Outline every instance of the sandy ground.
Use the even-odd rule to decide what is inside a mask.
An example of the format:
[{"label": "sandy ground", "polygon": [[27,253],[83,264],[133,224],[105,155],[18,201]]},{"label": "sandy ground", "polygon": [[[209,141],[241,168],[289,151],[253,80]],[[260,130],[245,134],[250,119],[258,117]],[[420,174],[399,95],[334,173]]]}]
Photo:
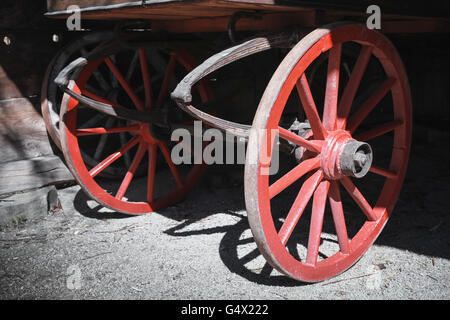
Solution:
[{"label": "sandy ground", "polygon": [[[27,221],[23,226],[3,229],[0,233],[0,299],[315,299],[450,299],[450,229],[447,200],[449,195],[450,171],[447,160],[449,151],[441,145],[430,146],[425,143],[414,145],[407,178],[393,215],[380,237],[357,264],[337,277],[320,283],[307,284],[294,281],[264,266],[265,262],[256,249],[246,215],[242,180],[243,168],[234,169],[226,173],[234,177],[236,183],[217,183],[212,189],[210,181],[200,183],[184,202],[160,212],[138,217],[126,216],[99,208],[76,186],[58,190],[64,209],[37,221]],[[212,170],[209,175],[218,174]]]}]

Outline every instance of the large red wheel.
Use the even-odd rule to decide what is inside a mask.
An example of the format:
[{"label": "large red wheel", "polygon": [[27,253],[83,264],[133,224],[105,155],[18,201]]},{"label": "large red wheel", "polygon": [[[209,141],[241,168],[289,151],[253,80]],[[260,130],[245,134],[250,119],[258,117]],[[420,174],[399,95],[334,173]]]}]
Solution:
[{"label": "large red wheel", "polygon": [[[279,271],[293,278],[308,282],[322,281],[343,272],[355,263],[372,244],[385,226],[400,192],[406,170],[411,140],[411,100],[408,80],[401,59],[392,44],[384,36],[361,25],[339,23],[326,26],[312,32],[298,43],[285,58],[273,76],[262,98],[254,120],[249,140],[245,171],[245,196],[250,226],[259,249],[268,262]],[[323,55],[328,56],[324,97],[314,97],[308,81],[308,67]],[[282,120],[292,109],[292,101],[300,105],[306,118],[303,122],[303,130],[296,130],[294,125],[287,127]],[[346,81],[342,77],[341,53],[346,45],[359,50]],[[288,144],[293,148],[290,157],[279,156],[279,170],[275,175],[267,167],[273,165],[278,144]]]},{"label": "large red wheel", "polygon": [[[144,122],[126,121],[110,117],[111,121],[107,119],[106,123],[116,123],[115,126],[108,125],[91,127],[81,126],[98,115],[97,111],[86,108],[76,100],[65,94],[61,105],[60,126],[61,144],[67,164],[77,181],[88,195],[102,205],[122,213],[131,214],[142,214],[160,210],[175,203],[187,194],[200,178],[205,169],[205,164],[184,164],[176,165],[171,159],[171,148],[174,144],[170,139],[170,134],[159,128]],[[132,89],[137,86],[128,82],[122,70],[127,70],[128,66],[121,66],[118,53],[116,62],[107,57],[93,61],[83,68],[76,82],[71,83],[73,90],[98,101],[125,108],[134,108],[141,111],[153,111],[164,107],[169,117],[172,109],[177,108],[170,99],[169,93],[179,79],[196,66],[194,58],[185,51],[167,53],[156,48],[148,49],[141,48],[137,51],[141,77],[140,90]],[[95,85],[95,79],[88,88],[87,84],[93,77],[95,71],[99,72],[109,70],[115,81],[120,84],[120,90],[113,101],[95,92],[91,87]],[[122,133],[127,133],[127,139],[109,139],[105,149],[104,159],[92,168],[86,162],[86,155],[93,138],[106,135],[114,136]],[[114,181],[102,179],[100,173],[110,166],[121,161],[126,171],[121,179]],[[205,104],[211,96],[205,83],[199,83],[197,88],[198,99]],[[145,176],[137,175],[138,169],[147,173]],[[126,156],[132,160],[126,164]],[[157,76],[161,67],[164,71]],[[150,63],[149,59],[157,59]]]}]

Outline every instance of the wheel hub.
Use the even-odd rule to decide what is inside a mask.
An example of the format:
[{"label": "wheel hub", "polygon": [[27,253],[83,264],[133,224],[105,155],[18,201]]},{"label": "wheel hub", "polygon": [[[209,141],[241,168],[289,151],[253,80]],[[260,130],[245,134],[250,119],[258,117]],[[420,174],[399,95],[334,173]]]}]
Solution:
[{"label": "wheel hub", "polygon": [[344,176],[352,176],[358,178],[364,177],[368,172],[372,164],[373,156],[372,150],[369,144],[367,143],[354,140],[348,132],[344,130],[337,130],[339,131],[330,132],[325,142],[322,152],[320,156],[321,160],[321,167],[326,178],[330,180],[336,180],[340,179]]},{"label": "wheel hub", "polygon": [[146,123],[142,123],[141,125],[140,123],[140,128],[138,134],[142,137],[143,141],[148,142],[146,143],[154,144],[158,143],[158,141],[152,134],[152,129],[151,125]]}]

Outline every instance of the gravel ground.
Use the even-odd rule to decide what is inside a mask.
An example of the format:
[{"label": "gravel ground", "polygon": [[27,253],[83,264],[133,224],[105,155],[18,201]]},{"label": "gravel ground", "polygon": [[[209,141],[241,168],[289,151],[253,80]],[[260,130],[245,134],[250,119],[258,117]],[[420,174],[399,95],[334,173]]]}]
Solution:
[{"label": "gravel ground", "polygon": [[[243,168],[229,169],[226,176],[212,168],[207,179],[200,183],[184,202],[158,213],[135,217],[126,216],[98,207],[76,186],[58,190],[63,209],[37,221],[28,221],[21,226],[0,231],[0,299],[277,299],[415,299],[450,299],[450,229],[447,200],[449,194],[450,170],[447,163],[443,166],[442,161],[450,151],[420,143],[414,146],[406,181],[392,218],[376,242],[356,265],[337,277],[320,283],[307,284],[294,281],[276,272],[264,267],[265,261],[257,252],[246,217],[242,182]],[[230,181],[234,183],[224,184],[222,180]]]}]

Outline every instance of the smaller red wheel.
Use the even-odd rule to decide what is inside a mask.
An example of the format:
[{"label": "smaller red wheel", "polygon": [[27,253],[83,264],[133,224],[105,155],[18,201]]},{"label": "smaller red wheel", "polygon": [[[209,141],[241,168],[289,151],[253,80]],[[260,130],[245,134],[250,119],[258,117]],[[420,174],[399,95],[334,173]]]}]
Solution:
[{"label": "smaller red wheel", "polygon": [[[204,172],[206,164],[185,164],[177,165],[172,161],[170,148],[175,144],[170,141],[170,135],[147,123],[135,121],[129,121],[116,126],[82,127],[79,126],[97,115],[97,111],[83,107],[74,99],[64,94],[61,110],[60,132],[63,152],[69,168],[84,191],[93,199],[104,206],[125,214],[142,214],[160,210],[177,202],[191,190]],[[186,52],[173,52],[166,54],[160,50],[142,48],[137,51],[141,74],[140,90],[133,89],[140,83],[129,83],[121,70],[125,68],[119,63],[120,54],[116,62],[109,57],[90,62],[80,74],[76,82],[71,82],[71,89],[92,99],[124,108],[135,108],[141,111],[148,111],[160,108],[170,108],[172,103],[169,97],[170,89],[176,84],[175,77],[180,77],[195,67],[194,58]],[[81,150],[88,150],[93,136],[115,135],[126,132],[128,136],[126,142],[121,139],[110,139],[105,149],[107,156],[91,168],[86,164],[85,157]],[[110,71],[122,90],[113,101],[96,93],[91,87],[95,84],[94,71],[100,72],[105,69]],[[105,181],[100,175],[106,168],[120,161],[127,170],[123,177],[117,181]],[[203,82],[196,87],[199,98],[203,103],[209,100],[209,90]],[[148,174],[143,177],[136,175],[139,168]],[[125,160],[126,155],[131,160],[128,166]],[[149,64],[148,59],[156,59]]]},{"label": "smaller red wheel", "polygon": [[[41,110],[46,128],[52,140],[57,147],[62,150],[59,131],[60,110],[63,93],[57,86],[54,80],[59,73],[68,63],[81,55],[86,55],[102,42],[113,37],[113,32],[92,32],[84,35],[76,39],[65,46],[55,55],[48,67],[44,77],[41,92]],[[120,85],[109,70],[103,70],[95,69],[94,71],[82,70],[81,74],[88,74],[92,72],[92,78],[86,86],[91,87],[92,82],[95,82],[96,90],[96,95],[106,97],[111,100],[115,100],[119,91],[121,90]],[[109,135],[104,135],[95,142],[95,152],[91,153],[81,150],[86,163],[89,167],[93,167],[98,164],[101,159],[106,144],[108,144]],[[120,59],[128,64],[127,72],[125,77],[128,82],[132,81],[134,76],[139,73],[138,50],[129,50],[121,54]],[[103,126],[110,127],[119,124],[122,120],[110,118],[100,114],[87,117],[87,121],[79,126],[91,127],[94,126]],[[120,178],[126,171],[125,167],[112,165],[105,169],[101,174],[103,177],[116,178]],[[123,141],[126,139],[126,133],[120,133],[117,138]],[[114,61],[116,58],[114,54],[109,57]],[[129,160],[127,157],[127,164],[129,165]]]},{"label": "smaller red wheel", "polygon": [[[245,171],[245,196],[250,226],[259,249],[268,262],[279,271],[295,279],[309,282],[322,281],[343,272],[355,263],[374,242],[388,220],[400,191],[407,167],[411,136],[411,100],[407,76],[400,58],[394,47],[384,36],[361,25],[340,23],[326,26],[312,32],[298,43],[285,58],[270,81],[262,98],[255,117],[249,139]],[[323,105],[316,104],[307,78],[310,64],[328,54]],[[357,47],[359,51],[347,82],[340,78],[343,46]],[[289,128],[283,127],[281,119],[288,116],[292,109],[285,107],[293,101],[298,101],[306,119],[300,119]],[[272,176],[268,166],[276,164],[276,138],[293,149],[291,155],[279,158],[280,171]],[[296,129],[301,121],[306,131]],[[373,86],[373,79],[382,80]]]}]

